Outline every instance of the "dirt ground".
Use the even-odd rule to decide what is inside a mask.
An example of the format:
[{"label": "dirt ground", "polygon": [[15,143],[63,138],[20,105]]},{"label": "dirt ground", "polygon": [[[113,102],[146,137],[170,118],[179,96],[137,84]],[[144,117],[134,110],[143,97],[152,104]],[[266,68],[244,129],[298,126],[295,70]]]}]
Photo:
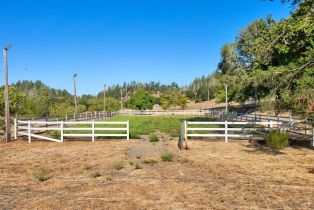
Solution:
[{"label": "dirt ground", "polygon": [[[279,153],[275,153],[257,144],[240,142],[232,142],[228,143],[196,140],[190,141],[191,150],[178,150],[175,140],[169,140],[165,135],[158,143],[150,143],[146,137],[142,140],[113,140],[90,142],[92,141],[67,141],[63,143],[39,142],[35,141],[29,145],[26,141],[20,140],[10,143],[0,143],[0,209],[314,209],[314,150],[303,148],[288,148]],[[166,151],[172,152],[174,156],[173,162],[161,162],[161,155]],[[40,182],[35,176],[38,171],[45,169],[48,180]],[[117,170],[119,164],[124,168]]]}]

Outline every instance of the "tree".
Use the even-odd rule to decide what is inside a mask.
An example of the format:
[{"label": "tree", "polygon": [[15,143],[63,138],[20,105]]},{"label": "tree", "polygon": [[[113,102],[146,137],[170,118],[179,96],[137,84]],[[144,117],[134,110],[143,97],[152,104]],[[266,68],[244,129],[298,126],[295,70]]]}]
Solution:
[{"label": "tree", "polygon": [[[13,86],[9,86],[9,92],[10,114],[14,116],[15,115],[20,114],[24,114],[25,110],[23,109],[25,108],[26,96],[24,93],[18,90]],[[4,88],[0,88],[0,116],[4,116],[4,97],[3,99],[4,93]]]},{"label": "tree", "polygon": [[131,96],[129,103],[129,107],[132,109],[141,110],[152,109],[152,108],[154,104],[154,99],[148,92],[143,89],[141,89],[137,91]]},{"label": "tree", "polygon": [[172,91],[162,95],[160,99],[161,107],[164,109],[168,109],[171,107],[176,108],[176,106],[180,106],[181,108],[185,108],[187,104],[188,100],[188,98],[184,95],[181,93],[176,91]]},{"label": "tree", "polygon": [[109,111],[116,111],[120,109],[120,101],[112,97],[107,97],[106,100],[106,110]]}]

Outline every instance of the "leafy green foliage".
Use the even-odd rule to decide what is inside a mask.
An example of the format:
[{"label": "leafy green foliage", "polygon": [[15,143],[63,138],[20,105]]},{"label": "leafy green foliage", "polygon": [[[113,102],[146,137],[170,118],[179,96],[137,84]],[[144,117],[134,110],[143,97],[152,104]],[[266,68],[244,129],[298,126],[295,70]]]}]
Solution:
[{"label": "leafy green foliage", "polygon": [[185,108],[187,104],[188,100],[188,98],[180,92],[175,91],[171,91],[171,92],[166,93],[162,95],[160,99],[161,105],[163,109],[168,109],[171,107],[175,108],[178,106],[182,107],[180,108]]},{"label": "leafy green foliage", "polygon": [[[314,9],[314,1],[310,0],[303,0],[290,2],[298,7],[292,12],[290,17],[281,20],[277,22],[270,16],[265,19],[260,19],[255,21],[250,24],[239,33],[234,43],[225,45],[221,51],[221,60],[218,66],[218,72],[215,73],[218,80],[229,85],[228,94],[229,101],[233,100],[242,102],[250,98],[254,98],[256,90],[258,99],[270,97],[274,98],[276,111],[292,111],[296,114],[308,116],[313,119],[312,115],[314,106]],[[221,99],[223,96],[223,87],[221,86],[217,96]]]},{"label": "leafy green foliage", "polygon": [[133,109],[140,110],[152,109],[152,108],[154,104],[154,99],[146,90],[142,89],[141,89],[137,91],[131,96],[129,104],[129,107]]},{"label": "leafy green foliage", "polygon": [[273,149],[274,149],[278,150],[283,149],[288,146],[288,138],[289,136],[287,132],[283,132],[278,130],[273,130],[275,131],[271,131],[267,136],[266,141],[266,145]]}]

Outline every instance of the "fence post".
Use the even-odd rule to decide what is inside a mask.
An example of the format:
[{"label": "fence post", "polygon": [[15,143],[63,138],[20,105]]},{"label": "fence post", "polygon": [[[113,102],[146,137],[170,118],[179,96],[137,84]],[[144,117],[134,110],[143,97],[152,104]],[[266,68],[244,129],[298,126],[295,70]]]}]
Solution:
[{"label": "fence post", "polygon": [[305,124],[305,135],[307,135],[307,124]]},{"label": "fence post", "polygon": [[60,134],[61,142],[64,142],[64,138],[63,133],[64,135],[64,131],[63,127],[64,129],[64,125],[63,121],[61,121],[60,128]]},{"label": "fence post", "polygon": [[274,129],[273,128],[273,121],[271,119],[269,122],[270,130]]},{"label": "fence post", "polygon": [[73,117],[74,123],[76,120],[76,114],[74,112]]},{"label": "fence post", "polygon": [[17,129],[18,131],[17,124],[17,120],[15,117],[14,122],[14,139],[17,139]]},{"label": "fence post", "polygon": [[314,125],[312,128],[312,142],[311,146],[314,147]]},{"label": "fence post", "polygon": [[225,143],[228,143],[228,121],[225,121]]},{"label": "fence post", "polygon": [[28,143],[31,143],[31,123],[32,122],[28,121]]},{"label": "fence post", "polygon": [[185,119],[184,124],[184,138],[186,141],[188,137],[187,132],[187,122]]},{"label": "fence post", "polygon": [[95,142],[95,122],[93,119],[92,124],[92,142]]},{"label": "fence post", "polygon": [[130,137],[129,132],[129,121],[127,121],[127,139],[128,141]]}]

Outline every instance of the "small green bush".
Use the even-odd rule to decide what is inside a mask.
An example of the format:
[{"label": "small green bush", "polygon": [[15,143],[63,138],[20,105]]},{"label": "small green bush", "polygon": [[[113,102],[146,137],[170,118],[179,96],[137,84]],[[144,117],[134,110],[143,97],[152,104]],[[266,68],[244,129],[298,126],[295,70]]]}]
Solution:
[{"label": "small green bush", "polygon": [[170,152],[164,152],[161,157],[162,161],[167,162],[173,162],[173,158],[174,158],[173,154]]},{"label": "small green bush", "polygon": [[120,170],[124,168],[124,166],[122,162],[119,162],[114,164],[114,168],[117,170]]},{"label": "small green bush", "polygon": [[151,134],[149,138],[150,140],[150,142],[158,142],[159,141],[159,137],[155,134],[153,134],[155,133]]},{"label": "small green bush", "polygon": [[48,173],[46,169],[44,168],[40,168],[39,170],[34,173],[34,176],[38,181],[43,182],[49,179]]},{"label": "small green bush", "polygon": [[288,146],[288,138],[289,136],[287,132],[283,132],[278,130],[274,130],[270,132],[269,133],[266,138],[266,145],[273,149],[278,150],[280,150]]}]

